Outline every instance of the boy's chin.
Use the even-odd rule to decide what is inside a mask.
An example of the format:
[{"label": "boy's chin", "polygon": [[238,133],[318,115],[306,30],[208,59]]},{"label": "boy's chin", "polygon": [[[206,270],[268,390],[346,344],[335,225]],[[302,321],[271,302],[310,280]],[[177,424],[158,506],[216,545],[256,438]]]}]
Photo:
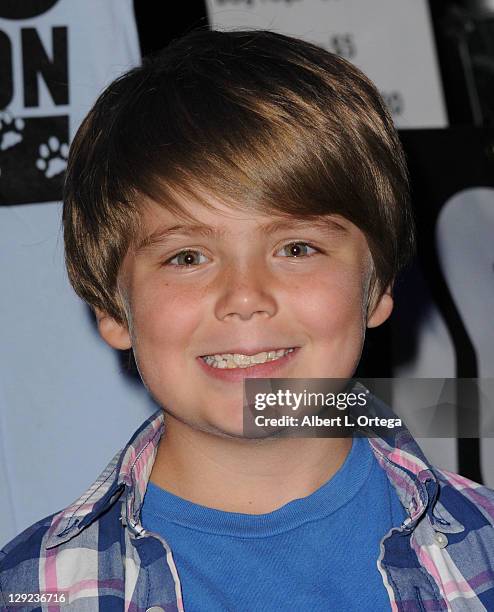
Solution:
[{"label": "boy's chin", "polygon": [[234,425],[224,423],[220,424],[209,424],[201,428],[203,431],[221,438],[246,442],[253,441],[257,441],[282,438],[287,437],[287,428],[283,427],[272,427],[266,428],[247,426],[243,423]]}]

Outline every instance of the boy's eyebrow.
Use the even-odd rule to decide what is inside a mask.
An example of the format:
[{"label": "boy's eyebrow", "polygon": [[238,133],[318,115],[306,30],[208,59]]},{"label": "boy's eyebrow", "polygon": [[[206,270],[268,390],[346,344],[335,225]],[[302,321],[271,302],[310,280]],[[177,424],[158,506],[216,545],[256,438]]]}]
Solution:
[{"label": "boy's eyebrow", "polygon": [[[137,253],[153,245],[164,242],[170,237],[176,235],[200,235],[204,237],[222,237],[227,233],[227,228],[221,226],[217,228],[202,224],[191,223],[189,224],[179,224],[171,226],[160,227],[139,242],[135,251]],[[299,219],[277,220],[258,225],[258,230],[264,235],[286,229],[314,227],[325,230],[330,233],[335,233],[348,234],[348,228],[331,218],[319,218],[315,219]]]}]

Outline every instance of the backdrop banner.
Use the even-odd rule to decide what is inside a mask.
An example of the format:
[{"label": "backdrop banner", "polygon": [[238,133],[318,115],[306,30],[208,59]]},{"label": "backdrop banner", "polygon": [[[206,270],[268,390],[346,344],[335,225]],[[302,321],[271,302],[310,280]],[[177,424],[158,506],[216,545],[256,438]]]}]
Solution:
[{"label": "backdrop banner", "polygon": [[150,402],[141,388],[121,375],[118,357],[99,337],[89,308],[77,297],[68,282],[64,265],[61,214],[62,185],[70,141],[81,121],[103,88],[112,80],[141,61],[132,0],[25,0],[0,3],[0,275],[0,500],[0,547],[31,523],[68,505],[89,485],[150,412]]},{"label": "backdrop banner", "polygon": [[392,113],[397,126],[405,128],[428,127],[443,127],[447,125],[447,120],[427,3],[422,0],[206,0],[210,21],[215,28],[257,28],[274,30],[310,41],[342,56],[360,67],[378,86]]}]

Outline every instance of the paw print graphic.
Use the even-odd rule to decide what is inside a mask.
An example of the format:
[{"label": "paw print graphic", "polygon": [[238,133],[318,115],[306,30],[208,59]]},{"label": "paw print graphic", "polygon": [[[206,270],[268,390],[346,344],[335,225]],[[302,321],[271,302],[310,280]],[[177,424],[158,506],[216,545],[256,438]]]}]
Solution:
[{"label": "paw print graphic", "polygon": [[0,112],[0,151],[4,151],[14,146],[23,140],[22,133],[24,129],[25,123],[22,118],[15,118],[6,112]]},{"label": "paw print graphic", "polygon": [[46,143],[42,143],[39,147],[39,157],[36,162],[36,166],[47,178],[51,178],[62,172],[66,169],[69,148],[66,143],[60,143],[57,137],[51,136]]}]

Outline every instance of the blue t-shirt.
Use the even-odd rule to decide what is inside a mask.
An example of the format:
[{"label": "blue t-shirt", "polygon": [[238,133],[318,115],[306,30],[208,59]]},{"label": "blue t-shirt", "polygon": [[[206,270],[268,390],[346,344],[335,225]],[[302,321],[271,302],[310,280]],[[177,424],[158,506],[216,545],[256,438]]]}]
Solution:
[{"label": "blue t-shirt", "polygon": [[162,536],[170,545],[181,581],[184,607],[187,612],[274,612],[298,610],[346,612],[367,610],[377,612],[390,610],[390,602],[377,566],[381,540],[390,529],[400,525],[406,516],[395,491],[374,456],[367,439],[355,437],[345,461],[333,477],[309,496],[291,501],[273,512],[257,515],[227,512],[202,506],[183,499],[149,482],[142,509],[141,521],[144,528]]}]

